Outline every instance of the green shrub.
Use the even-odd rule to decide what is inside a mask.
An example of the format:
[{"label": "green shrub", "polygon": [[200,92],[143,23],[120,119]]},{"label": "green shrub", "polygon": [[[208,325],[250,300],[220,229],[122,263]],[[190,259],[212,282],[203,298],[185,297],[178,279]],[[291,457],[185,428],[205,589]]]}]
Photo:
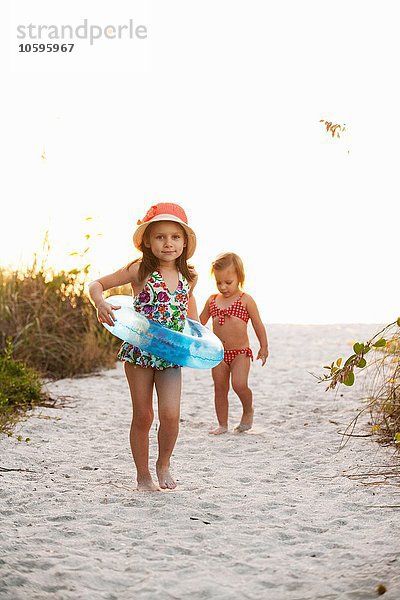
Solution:
[{"label": "green shrub", "polygon": [[40,376],[36,371],[19,361],[15,361],[12,357],[12,348],[11,343],[8,343],[6,351],[0,354],[0,432],[12,434],[12,430],[17,421],[24,415],[27,409],[31,408],[35,405],[44,404],[48,398],[47,393],[43,392]]},{"label": "green shrub", "polygon": [[369,378],[364,381],[365,398],[367,402],[366,407],[355,417],[348,428],[353,430],[359,417],[365,410],[369,411],[371,418],[371,433],[377,436],[378,441],[388,445],[393,445],[400,450],[400,317],[386,326],[366,342],[356,342],[353,346],[353,353],[344,362],[341,357],[324,367],[329,372],[318,378],[320,382],[329,382],[327,389],[334,389],[339,385],[353,386],[358,373],[368,371]]},{"label": "green shrub", "polygon": [[21,362],[13,360],[11,356],[11,346],[9,346],[5,354],[0,355],[0,410],[5,407],[28,407],[41,401],[42,397],[42,384],[38,373]]}]

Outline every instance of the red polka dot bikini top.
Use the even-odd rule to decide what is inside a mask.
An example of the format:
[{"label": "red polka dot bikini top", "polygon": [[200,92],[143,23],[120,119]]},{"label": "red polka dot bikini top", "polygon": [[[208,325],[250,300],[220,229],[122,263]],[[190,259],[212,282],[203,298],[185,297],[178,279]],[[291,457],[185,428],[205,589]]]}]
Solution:
[{"label": "red polka dot bikini top", "polygon": [[212,318],[217,317],[219,325],[223,325],[226,317],[233,316],[239,318],[247,323],[250,317],[249,313],[243,304],[242,305],[241,299],[244,293],[242,293],[236,301],[227,308],[221,309],[216,306],[216,295],[213,296],[210,302],[209,309],[210,315]]}]

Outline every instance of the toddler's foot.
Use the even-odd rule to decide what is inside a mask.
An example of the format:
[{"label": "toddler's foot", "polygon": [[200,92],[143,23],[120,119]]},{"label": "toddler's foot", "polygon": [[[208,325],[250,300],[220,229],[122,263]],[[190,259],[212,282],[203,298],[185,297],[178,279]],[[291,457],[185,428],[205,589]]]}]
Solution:
[{"label": "toddler's foot", "polygon": [[210,430],[208,433],[211,435],[218,435],[226,433],[228,431],[228,427],[219,425],[216,429]]},{"label": "toddler's foot", "polygon": [[156,464],[156,469],[157,475],[159,482],[160,488],[165,489],[175,489],[177,486],[177,484],[170,472],[169,467],[163,467]]},{"label": "toddler's foot", "polygon": [[160,490],[159,486],[155,484],[151,478],[147,478],[145,479],[138,479],[137,490],[141,492],[145,492],[149,491],[152,492],[156,491],[160,491]]},{"label": "toddler's foot", "polygon": [[248,413],[244,413],[242,416],[241,421],[234,429],[235,432],[240,433],[244,432],[251,429],[253,424],[253,420],[254,410],[252,410],[252,411]]}]

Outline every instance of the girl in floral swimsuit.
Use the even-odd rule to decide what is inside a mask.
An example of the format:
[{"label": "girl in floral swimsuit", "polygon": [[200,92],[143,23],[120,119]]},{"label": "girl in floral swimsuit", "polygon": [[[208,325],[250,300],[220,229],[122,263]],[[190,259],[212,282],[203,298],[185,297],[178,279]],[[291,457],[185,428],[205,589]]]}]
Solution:
[{"label": "girl in floral swimsuit", "polygon": [[[135,310],[171,329],[183,331],[186,316],[198,320],[197,310],[193,292],[197,279],[194,269],[186,263],[193,254],[196,246],[196,238],[192,229],[188,226],[186,214],[180,206],[170,203],[160,203],[151,207],[142,221],[138,221],[138,226],[133,237],[134,245],[142,252],[142,257],[112,274],[100,278],[89,285],[89,296],[97,311],[98,321],[114,325],[114,314],[120,307],[107,303],[103,296],[103,291],[126,284],[131,284],[134,296],[133,305]],[[119,350],[118,357],[123,362],[133,404],[133,414],[130,435],[131,449],[137,472],[138,491],[153,491],[176,488],[176,483],[170,472],[170,459],[178,435],[181,386],[181,368],[177,365],[124,342]],[[158,437],[158,458],[156,464],[158,486],[154,483],[149,470],[149,433],[153,419],[152,399],[154,385],[157,391],[159,424]]]},{"label": "girl in floral swimsuit", "polygon": [[240,423],[235,427],[235,431],[242,432],[251,429],[253,421],[253,413],[252,392],[248,385],[250,362],[253,358],[247,332],[247,324],[250,319],[260,344],[260,349],[257,356],[264,366],[268,356],[268,341],[265,327],[261,320],[257,306],[253,298],[241,289],[244,282],[244,271],[243,264],[239,256],[233,253],[225,253],[218,256],[212,264],[212,274],[214,275],[219,293],[209,297],[200,316],[200,322],[205,325],[211,316],[213,323],[213,331],[221,340],[224,346],[224,361],[212,370],[214,385],[214,397],[216,413],[219,426],[208,433],[213,434],[222,434],[228,431],[228,394],[231,380],[233,388],[242,403],[243,411]]},{"label": "girl in floral swimsuit", "polygon": [[[171,293],[164,280],[161,271],[157,269],[152,273],[141,291],[133,300],[133,306],[136,311],[145,315],[148,319],[156,321],[171,329],[178,331],[183,331],[188,308],[189,297],[191,289],[189,283],[183,274],[178,273],[178,284],[175,292]],[[178,365],[172,363],[124,342],[119,350],[117,359],[146,368],[150,367],[157,370],[162,370],[168,368],[178,368]]]}]

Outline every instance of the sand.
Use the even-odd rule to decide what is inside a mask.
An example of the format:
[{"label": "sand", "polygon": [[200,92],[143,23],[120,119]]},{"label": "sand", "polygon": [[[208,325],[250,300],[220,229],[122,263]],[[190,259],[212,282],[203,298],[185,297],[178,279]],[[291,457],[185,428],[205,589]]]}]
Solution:
[{"label": "sand", "polygon": [[[343,396],[324,392],[307,371],[319,372],[327,360],[350,353],[349,341],[368,338],[372,326],[301,326],[277,325],[269,327],[271,357],[267,366],[254,365],[250,373],[256,413],[254,430],[238,435],[231,431],[240,419],[239,401],[232,395],[230,431],[222,436],[208,436],[207,431],[214,421],[210,372],[185,369],[180,434],[173,458],[173,471],[178,480],[178,490],[144,494],[134,491],[134,473],[128,440],[131,406],[122,366],[92,376],[55,382],[48,386],[52,395],[70,397],[63,409],[37,408],[17,429],[13,437],[0,436],[0,467],[17,471],[0,471],[0,598],[15,600],[53,599],[182,599],[361,599],[377,598],[376,585],[386,585],[385,599],[400,598],[399,478],[362,474],[386,472],[400,461],[391,448],[381,447],[370,438],[352,438],[340,452],[341,432],[359,409],[358,388],[340,390]],[[154,465],[156,448],[156,419],[151,434],[151,457]]]}]

